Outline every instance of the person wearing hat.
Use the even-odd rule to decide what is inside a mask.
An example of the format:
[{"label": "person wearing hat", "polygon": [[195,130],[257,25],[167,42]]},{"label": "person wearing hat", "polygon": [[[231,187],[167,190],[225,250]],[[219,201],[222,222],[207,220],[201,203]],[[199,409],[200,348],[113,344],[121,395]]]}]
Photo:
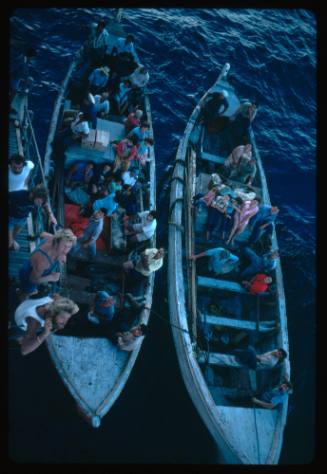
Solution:
[{"label": "person wearing hat", "polygon": [[95,324],[100,324],[100,321],[105,323],[109,323],[112,321],[116,311],[115,301],[113,297],[109,295],[106,291],[97,291],[93,302],[91,305],[90,311],[87,316],[89,321]]},{"label": "person wearing hat", "polygon": [[102,67],[94,69],[91,73],[88,78],[89,87],[89,91],[93,94],[97,94],[103,91],[107,85],[109,80],[109,78],[110,70],[108,66],[102,66]]}]

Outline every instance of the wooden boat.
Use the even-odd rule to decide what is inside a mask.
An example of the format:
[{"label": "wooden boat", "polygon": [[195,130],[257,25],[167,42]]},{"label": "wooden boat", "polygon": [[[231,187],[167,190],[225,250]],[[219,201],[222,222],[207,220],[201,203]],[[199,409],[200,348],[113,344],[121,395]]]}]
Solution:
[{"label": "wooden boat", "polygon": [[[62,335],[51,334],[47,340],[48,349],[55,366],[64,383],[76,401],[80,413],[96,428],[100,425],[102,417],[107,413],[119,396],[128,380],[141,348],[141,344],[131,352],[122,351],[106,337],[93,337],[86,334],[77,336],[69,332]],[[97,130],[103,130],[110,133],[110,141],[105,150],[87,149],[80,144],[69,146],[63,154],[55,148],[53,141],[66,109],[76,108],[72,95],[72,88],[79,73],[83,55],[79,52],[72,62],[58,95],[50,125],[44,164],[44,173],[52,195],[52,202],[56,209],[56,215],[59,225],[68,227],[65,218],[65,210],[68,200],[64,182],[68,168],[75,162],[85,160],[96,164],[113,162],[114,154],[111,141],[122,139],[125,135],[123,116],[111,115],[97,121]],[[120,264],[129,257],[120,241],[115,245],[113,235],[121,230],[121,217],[113,218],[106,217],[102,236],[106,245],[103,250],[98,250],[95,258],[91,263],[87,257],[73,260],[70,255],[62,278],[62,293],[72,298],[85,312],[94,297],[96,289],[105,289],[97,287],[97,279],[101,271],[102,283],[111,284],[112,291],[124,291],[111,279]],[[139,193],[140,210],[155,209],[155,164],[153,148],[150,153],[151,162],[147,163],[146,172],[148,183]],[[146,308],[141,311],[134,323],[147,323],[149,318],[155,274],[151,274],[146,283],[133,288],[133,294],[138,296],[143,295],[146,301]],[[109,20],[106,27],[112,44],[120,37],[126,37],[126,33],[120,23],[120,11],[115,20]],[[150,104],[146,88],[142,105],[144,116],[150,124],[150,135],[153,136]],[[148,246],[156,246],[154,236]]]},{"label": "wooden boat", "polygon": [[[239,137],[233,135],[233,126],[210,134],[200,119],[201,107],[211,92],[227,90],[229,106],[223,115],[232,116],[239,106],[240,101],[227,76],[230,65],[226,63],[214,85],[203,96],[193,111],[179,145],[174,166],[170,196],[169,247],[168,279],[170,320],[181,373],[190,396],[203,421],[217,445],[219,462],[237,464],[277,464],[280,455],[287,415],[287,402],[275,409],[248,406],[237,397],[245,393],[256,393],[260,389],[267,389],[280,381],[285,371],[290,373],[288,359],[279,367],[268,370],[251,370],[243,367],[225,366],[221,363],[222,355],[237,347],[250,336],[258,354],[281,347],[288,351],[288,339],[285,302],[281,265],[278,257],[276,269],[271,274],[277,290],[265,296],[251,296],[242,286],[236,273],[213,278],[208,270],[188,257],[214,247],[229,247],[213,233],[209,243],[205,239],[206,208],[192,206],[192,197],[197,193],[207,193],[211,173],[222,173],[223,163],[234,147],[240,144]],[[252,187],[263,203],[271,205],[264,171],[251,126],[249,136],[258,171]],[[250,232],[246,229],[235,239],[234,248],[236,253],[240,242],[246,243]],[[278,248],[276,234],[274,229],[271,242],[265,242],[260,254],[268,250],[267,245]],[[243,184],[226,179],[225,183],[233,188],[240,188],[245,192],[249,191]]]}]

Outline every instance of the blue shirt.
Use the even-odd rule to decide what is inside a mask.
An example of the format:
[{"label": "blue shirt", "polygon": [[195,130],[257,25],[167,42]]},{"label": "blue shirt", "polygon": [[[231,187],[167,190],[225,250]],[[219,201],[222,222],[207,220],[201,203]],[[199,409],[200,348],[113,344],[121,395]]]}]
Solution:
[{"label": "blue shirt", "polygon": [[116,193],[112,193],[102,199],[95,200],[92,207],[95,212],[101,208],[106,208],[107,210],[107,215],[110,215],[117,209],[118,205],[114,200],[115,194]]},{"label": "blue shirt", "polygon": [[274,388],[272,389],[267,391],[263,393],[261,397],[258,397],[262,400],[266,402],[271,403],[274,405],[282,404],[283,403],[287,400],[288,394],[287,392],[280,392],[278,388]]},{"label": "blue shirt", "polygon": [[[232,271],[236,266],[239,260],[239,258],[223,248],[216,248],[205,251],[204,254],[211,257],[208,264],[208,268],[209,270],[219,274],[228,273]],[[221,254],[224,252],[227,252],[227,257],[221,258]]]},{"label": "blue shirt", "polygon": [[97,315],[103,316],[109,320],[107,321],[111,321],[113,319],[115,312],[115,304],[113,304],[109,306],[102,306],[101,303],[97,302],[95,304],[94,313]]},{"label": "blue shirt", "polygon": [[105,87],[107,84],[109,79],[107,75],[102,72],[100,68],[98,68],[93,70],[88,79],[90,84],[97,87]]},{"label": "blue shirt", "polygon": [[276,268],[277,262],[276,258],[270,258],[272,252],[269,252],[263,255],[262,254],[263,270],[264,271],[268,272],[273,270]]},{"label": "blue shirt", "polygon": [[117,54],[119,54],[125,52],[131,53],[136,61],[138,61],[138,58],[135,50],[134,43],[126,43],[125,38],[118,38],[118,39],[114,46],[117,50]]},{"label": "blue shirt", "polygon": [[250,225],[254,227],[256,225],[261,225],[274,222],[277,216],[277,213],[271,214],[271,210],[272,206],[268,205],[259,205],[259,210],[255,216],[250,221]]},{"label": "blue shirt", "polygon": [[138,139],[138,143],[141,143],[145,138],[149,138],[150,137],[150,133],[149,130],[145,130],[143,134],[140,127],[135,127],[129,132],[127,136],[129,137],[133,135],[136,135]]}]

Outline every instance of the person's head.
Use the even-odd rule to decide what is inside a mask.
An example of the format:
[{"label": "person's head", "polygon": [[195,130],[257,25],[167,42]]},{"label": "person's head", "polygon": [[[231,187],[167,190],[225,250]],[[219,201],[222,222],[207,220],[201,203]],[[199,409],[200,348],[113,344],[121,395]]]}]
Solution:
[{"label": "person's head", "polygon": [[61,229],[56,232],[52,241],[52,245],[57,247],[59,251],[59,253],[63,254],[67,254],[76,242],[77,238],[74,234],[71,229],[67,228],[65,229]]},{"label": "person's head", "polygon": [[130,331],[134,336],[139,337],[143,335],[144,337],[147,333],[147,325],[143,324],[140,324],[130,329]]},{"label": "person's head", "polygon": [[286,351],[282,348],[278,348],[277,351],[277,355],[280,361],[283,361],[287,356],[288,355]]},{"label": "person's head", "polygon": [[100,97],[101,102],[102,102],[109,99],[109,93],[107,92],[103,92],[101,95],[101,99]]},{"label": "person's head", "polygon": [[272,206],[270,210],[271,214],[277,214],[279,212],[279,208],[276,206]]},{"label": "person's head", "polygon": [[157,212],[155,210],[151,210],[147,216],[147,220],[153,221],[152,220],[156,219],[157,215]]},{"label": "person's head", "polygon": [[147,138],[145,138],[144,141],[147,145],[152,146],[153,146],[154,142],[153,138],[149,137]]},{"label": "person's head", "polygon": [[105,307],[112,306],[114,303],[114,298],[111,296],[105,291],[97,291],[96,295],[95,296],[95,303],[98,303],[100,306]]},{"label": "person's head", "polygon": [[145,121],[141,123],[140,127],[142,131],[143,133],[144,131],[149,129],[149,123]]},{"label": "person's head", "polygon": [[267,277],[264,278],[264,282],[267,284],[273,283],[272,282],[272,278],[267,276]]},{"label": "person's head", "polygon": [[24,167],[26,163],[25,159],[22,155],[18,154],[14,154],[10,156],[9,163],[11,170],[14,174],[18,174],[22,173]]},{"label": "person's head", "polygon": [[31,194],[33,202],[38,206],[40,206],[44,204],[47,200],[48,196],[48,191],[46,187],[42,184],[38,184],[32,189]]},{"label": "person's head", "polygon": [[105,208],[101,208],[96,211],[95,211],[93,215],[96,219],[100,219],[104,218],[107,214],[107,209]]},{"label": "person's head", "polygon": [[166,252],[164,248],[162,247],[160,247],[157,251],[157,252],[154,257],[155,259],[159,259],[164,257]]},{"label": "person's head", "polygon": [[132,34],[128,34],[125,40],[126,45],[127,44],[130,43],[134,43],[135,39],[133,35]]},{"label": "person's head", "polygon": [[293,390],[293,386],[291,382],[289,381],[283,381],[279,386],[279,391],[283,393],[290,392],[290,394]]},{"label": "person's head", "polygon": [[97,32],[102,32],[104,29],[106,24],[104,20],[100,20],[97,25]]},{"label": "person's head", "polygon": [[46,313],[46,317],[51,317],[53,325],[53,330],[63,329],[71,317],[71,316],[75,314],[79,311],[79,307],[70,299],[65,297],[60,297],[51,303],[48,307]]},{"label": "person's head", "polygon": [[137,135],[133,134],[131,136],[127,137],[127,142],[131,145],[129,146],[134,146],[138,143],[138,139]]},{"label": "person's head", "polygon": [[136,109],[134,113],[135,113],[135,117],[139,119],[141,119],[143,115],[143,111],[140,109]]}]

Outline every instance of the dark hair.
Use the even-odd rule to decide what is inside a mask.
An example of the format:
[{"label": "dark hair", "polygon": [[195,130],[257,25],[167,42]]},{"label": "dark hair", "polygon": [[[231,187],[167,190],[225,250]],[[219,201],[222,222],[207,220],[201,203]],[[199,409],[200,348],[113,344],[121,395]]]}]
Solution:
[{"label": "dark hair", "polygon": [[282,355],[281,360],[284,360],[287,356],[288,355],[286,351],[282,348],[280,348],[276,349],[280,352],[281,352]]},{"label": "dark hair", "polygon": [[89,121],[91,120],[91,116],[89,112],[84,112],[80,118],[81,121]]},{"label": "dark hair", "polygon": [[97,29],[100,27],[104,28],[106,25],[106,24],[105,20],[101,19],[102,20],[99,20],[97,25]]},{"label": "dark hair", "polygon": [[140,323],[140,328],[142,332],[142,335],[146,335],[148,331],[148,329],[147,325],[146,325],[142,323],[141,325]]},{"label": "dark hair", "polygon": [[126,40],[132,42],[136,41],[135,40],[135,37],[131,34],[129,34],[126,36]]},{"label": "dark hair", "polygon": [[19,154],[14,154],[10,156],[9,161],[11,163],[13,162],[18,163],[22,163],[26,164],[26,162],[24,156]]},{"label": "dark hair", "polygon": [[152,215],[154,219],[157,217],[157,211],[155,210],[151,210],[149,213],[149,215]]},{"label": "dark hair", "polygon": [[127,137],[131,142],[132,140],[133,145],[136,145],[138,141],[138,138],[136,134],[133,134]]},{"label": "dark hair", "polygon": [[32,189],[32,193],[33,199],[40,198],[46,201],[48,197],[48,189],[42,184],[38,184]]},{"label": "dark hair", "polygon": [[151,145],[155,144],[154,143],[154,142],[153,138],[149,137],[147,138],[145,138],[144,141],[149,143]]},{"label": "dark hair", "polygon": [[103,212],[105,216],[109,213],[108,212],[106,208],[102,207],[99,209],[98,208],[98,212],[99,210]]},{"label": "dark hair", "polygon": [[146,121],[142,121],[140,125],[140,127],[145,127],[149,128],[149,123]]}]

